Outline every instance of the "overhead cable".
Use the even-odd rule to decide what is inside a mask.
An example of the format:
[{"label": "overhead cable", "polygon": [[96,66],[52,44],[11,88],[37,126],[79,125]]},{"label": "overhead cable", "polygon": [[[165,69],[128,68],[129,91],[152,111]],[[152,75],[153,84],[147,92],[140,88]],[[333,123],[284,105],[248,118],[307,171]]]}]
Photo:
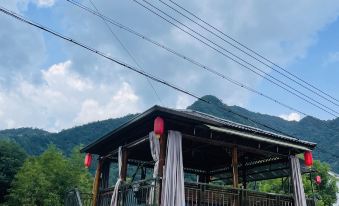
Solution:
[{"label": "overhead cable", "polygon": [[[172,10],[189,20],[218,38],[240,51],[255,60],[271,69],[286,78],[307,90],[327,101],[339,107],[339,101],[335,99],[335,98],[316,88],[300,78],[274,63],[261,55],[245,46],[227,35],[211,26],[207,23],[203,22],[204,23],[211,27],[223,35],[220,35],[201,24],[172,6],[162,0],[158,0]],[[178,7],[186,11],[183,7]],[[226,35],[226,38],[222,37]],[[175,2],[174,4],[178,6]],[[231,40],[227,40],[227,38]],[[234,43],[230,41],[236,42]],[[236,43],[240,45],[236,45]],[[198,19],[201,21],[203,20]]]},{"label": "overhead cable", "polygon": [[271,60],[265,57],[234,38],[217,28],[201,18],[182,6],[176,2],[172,0],[169,0],[170,2],[186,12],[195,18],[202,22],[206,25],[218,32],[224,36],[237,44],[250,52],[251,52],[264,60],[280,69],[286,73],[302,82],[316,90],[328,97],[336,101],[337,102],[339,102],[339,100],[336,98],[323,91],[310,83],[304,80],[296,75],[292,73],[275,63]]},{"label": "overhead cable", "polygon": [[[105,18],[101,18],[108,29],[113,36],[118,42],[123,49],[132,60],[138,68],[141,68],[140,65],[129,50],[128,49],[123,43],[120,39],[115,33],[110,26],[106,21]],[[154,86],[150,80],[150,79],[146,77],[146,79],[148,83],[153,91],[159,103],[162,105],[162,102],[157,91],[156,90]],[[89,0],[90,3],[96,11],[96,12],[100,13],[100,12],[92,0]]]},{"label": "overhead cable", "polygon": [[[188,27],[179,21],[165,13],[164,12],[147,1],[143,0],[145,2],[155,9],[172,19],[184,27],[188,29],[202,37],[205,41],[184,29],[179,26],[178,25],[147,6],[137,0],[132,0],[143,7],[147,10],[158,16],[164,20],[195,39],[219,53],[225,57],[229,59],[259,76],[279,87],[302,100],[335,117],[338,117],[339,112],[338,112],[316,100],[309,96],[276,78],[252,64],[232,53],[226,49],[208,39],[202,35]],[[217,48],[206,42],[210,42],[214,45],[218,47]],[[224,50],[227,54],[221,51],[220,49]]]},{"label": "overhead cable", "polygon": [[145,76],[157,82],[165,85],[173,89],[192,97],[205,103],[211,105],[215,106],[229,113],[233,114],[250,122],[252,122],[277,133],[282,135],[291,137],[300,140],[297,138],[289,135],[285,133],[267,125],[254,120],[246,116],[233,111],[227,108],[222,105],[219,105],[207,100],[200,97],[195,94],[180,87],[157,77],[140,69],[130,65],[116,58],[114,58],[106,54],[87,45],[53,30],[47,27],[28,19],[20,15],[15,12],[0,6],[0,12],[1,12],[18,20],[49,33],[55,36],[73,44],[81,47],[104,58],[117,64],[125,68],[135,72],[143,76]]},{"label": "overhead cable", "polygon": [[227,81],[235,85],[245,89],[260,96],[261,96],[290,110],[295,111],[306,116],[312,116],[310,115],[305,113],[274,98],[255,89],[240,82],[229,77],[222,73],[203,64],[172,49],[136,31],[110,18],[83,5],[79,3],[72,0],[65,0],[76,6],[84,10],[93,14],[94,15],[104,19],[109,23],[134,35],[146,41],[167,51],[191,63],[196,66],[222,78]]}]

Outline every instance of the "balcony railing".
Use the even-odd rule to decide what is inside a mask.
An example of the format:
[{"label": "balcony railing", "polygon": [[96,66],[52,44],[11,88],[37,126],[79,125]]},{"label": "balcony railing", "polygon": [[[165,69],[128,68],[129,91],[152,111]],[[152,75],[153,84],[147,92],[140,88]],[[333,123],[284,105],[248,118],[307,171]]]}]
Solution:
[{"label": "balcony railing", "polygon": [[[293,206],[293,196],[268,193],[264,193],[255,191],[239,189],[235,189],[223,186],[219,186],[210,184],[196,183],[185,183],[185,200],[186,206]],[[157,200],[159,190],[158,187],[158,180],[154,179],[150,179],[122,185],[119,189],[118,201],[120,206],[154,206],[158,205]],[[110,188],[99,191],[98,206],[109,206],[114,188]],[[313,200],[307,199],[307,206],[316,206]],[[83,204],[83,206],[89,206],[90,204]]]},{"label": "balcony railing", "polygon": [[65,197],[65,201],[64,205],[67,206],[92,206],[92,194],[90,193],[86,193],[82,192],[82,193],[76,188],[67,192]]}]

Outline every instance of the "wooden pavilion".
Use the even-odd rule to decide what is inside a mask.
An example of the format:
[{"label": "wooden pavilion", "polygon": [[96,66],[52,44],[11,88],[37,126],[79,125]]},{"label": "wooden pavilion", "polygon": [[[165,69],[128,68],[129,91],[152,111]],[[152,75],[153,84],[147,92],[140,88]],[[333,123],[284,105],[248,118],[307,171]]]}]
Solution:
[{"label": "wooden pavilion", "polygon": [[[244,205],[255,206],[259,205],[272,206],[294,206],[305,205],[297,203],[295,199],[305,199],[303,189],[297,188],[298,174],[309,171],[302,162],[298,160],[296,169],[292,167],[291,158],[298,154],[312,151],[317,144],[247,126],[196,111],[171,109],[158,106],[154,106],[125,124],[95,141],[82,149],[82,152],[99,155],[93,189],[93,206],[122,205],[216,205],[235,206]],[[288,187],[291,195],[286,195],[258,192],[252,188],[256,181],[279,178],[290,183]],[[180,142],[171,149],[168,145],[171,131],[177,131],[180,136]],[[119,161],[119,183],[112,182],[113,167]],[[163,129],[159,134],[155,134],[155,120],[160,118]],[[165,203],[172,198],[183,199],[181,203]],[[132,167],[137,168],[135,175],[128,176],[128,170]],[[168,157],[177,151],[174,156],[180,158],[171,160]],[[308,206],[314,205],[313,200],[306,200]],[[158,143],[157,157],[154,148],[154,143]],[[172,172],[177,180],[170,182]],[[159,137],[152,140],[152,134]],[[156,170],[151,177],[149,173]],[[169,190],[174,189],[166,195],[166,191]],[[112,196],[116,192],[114,202]],[[184,182],[179,176],[184,176]],[[182,180],[182,192],[180,185]],[[180,167],[180,160],[183,167]],[[179,170],[183,170],[182,175]],[[293,172],[297,172],[295,176]]]}]

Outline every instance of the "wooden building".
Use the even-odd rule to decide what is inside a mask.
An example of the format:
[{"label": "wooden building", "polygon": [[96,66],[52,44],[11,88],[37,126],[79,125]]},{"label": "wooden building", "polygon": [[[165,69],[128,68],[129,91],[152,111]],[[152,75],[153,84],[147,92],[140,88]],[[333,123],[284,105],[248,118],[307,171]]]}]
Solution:
[{"label": "wooden building", "polygon": [[[82,152],[98,155],[98,164],[93,189],[93,205],[99,206],[120,205],[214,205],[236,206],[243,205],[255,206],[259,205],[270,206],[292,206],[307,205],[300,199],[305,199],[303,189],[300,188],[300,172],[304,173],[309,171],[301,160],[290,162],[297,154],[310,153],[317,144],[240,124],[199,112],[188,110],[178,110],[155,106],[125,124],[95,141],[82,149]],[[287,189],[291,195],[286,195],[259,192],[254,188],[257,181],[278,178],[290,183]],[[112,182],[113,177],[112,164],[116,164],[120,160],[119,183]],[[169,140],[173,135],[175,131],[179,141],[171,149]],[[132,167],[137,171],[134,175],[128,177],[127,170]],[[314,201],[306,200],[308,206],[314,205]],[[115,198],[111,197],[116,190]],[[181,203],[175,201],[182,198]]]}]

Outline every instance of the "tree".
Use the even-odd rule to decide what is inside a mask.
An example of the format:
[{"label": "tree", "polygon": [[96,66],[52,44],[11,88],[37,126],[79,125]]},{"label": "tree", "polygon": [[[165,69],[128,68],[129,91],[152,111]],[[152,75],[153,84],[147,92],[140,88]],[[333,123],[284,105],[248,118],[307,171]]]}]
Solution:
[{"label": "tree", "polygon": [[4,200],[5,195],[7,195],[8,190],[13,179],[15,175],[19,169],[22,165],[27,156],[23,149],[17,144],[13,141],[5,140],[0,140],[0,202],[1,204]]},{"label": "tree", "polygon": [[72,157],[67,158],[54,146],[50,146],[44,153],[37,157],[32,157],[27,159],[24,164],[15,177],[8,198],[7,205],[26,205],[28,206],[32,205],[41,206],[50,205],[59,206],[63,205],[64,198],[67,191],[75,187],[88,191],[91,186],[91,177],[88,171],[80,163],[80,155],[74,151]]},{"label": "tree", "polygon": [[[317,160],[318,161],[314,161],[314,165],[313,165],[312,169],[316,171],[311,174],[311,178],[309,174],[303,175],[303,181],[305,193],[308,197],[315,197],[317,200],[317,206],[332,206],[336,201],[336,194],[338,191],[336,184],[336,179],[329,174],[330,170],[330,166],[326,163],[323,163]],[[281,181],[281,179],[274,179],[272,180],[267,180],[259,182],[259,190],[263,192],[272,192],[277,193],[288,194],[289,189],[288,188],[288,181]],[[322,181],[320,185],[316,185],[314,180],[317,175],[321,176]],[[312,189],[312,184],[313,186],[313,192]]]},{"label": "tree", "polygon": [[[303,177],[303,181],[305,190],[305,193],[309,195],[310,197],[314,195],[318,200],[318,205],[331,206],[336,202],[337,198],[336,199],[336,194],[338,191],[338,189],[336,185],[336,181],[335,177],[334,177],[329,174],[330,170],[330,168],[329,164],[320,162],[321,161],[316,161],[315,160],[313,168],[317,171],[316,172],[311,174],[311,178],[309,175]],[[322,181],[320,185],[318,185],[314,184],[314,180],[317,175],[321,176]],[[312,186],[313,184],[313,188],[314,194],[313,194],[312,190]],[[312,180],[312,185],[311,183]]]}]

